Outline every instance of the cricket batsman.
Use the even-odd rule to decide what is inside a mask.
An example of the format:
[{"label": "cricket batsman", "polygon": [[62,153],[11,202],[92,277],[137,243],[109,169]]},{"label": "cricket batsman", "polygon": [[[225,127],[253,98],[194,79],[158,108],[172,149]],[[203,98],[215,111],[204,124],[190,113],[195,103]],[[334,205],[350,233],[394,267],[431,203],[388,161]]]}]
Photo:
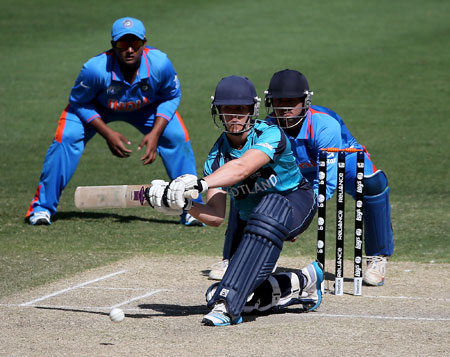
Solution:
[{"label": "cricket batsman", "polygon": [[[218,84],[211,105],[211,112],[214,122],[224,130],[210,151],[204,166],[204,177],[200,179],[193,175],[183,175],[170,182],[153,181],[148,193],[149,204],[156,209],[167,214],[180,209],[188,210],[195,217],[207,225],[217,227],[226,219],[226,196],[233,197],[240,212],[243,223],[239,230],[240,243],[221,282],[212,285],[206,293],[207,305],[211,311],[203,317],[202,323],[209,326],[227,326],[243,322],[242,314],[250,312],[270,312],[276,309],[301,304],[305,311],[315,311],[323,301],[320,288],[323,278],[321,263],[316,261],[303,268],[277,274],[271,274],[285,243],[301,234],[311,223],[317,208],[316,196],[311,185],[302,175],[297,165],[289,142],[281,129],[257,119],[260,101],[253,84],[248,78],[239,76],[224,77]],[[192,189],[206,193],[206,204],[200,204],[185,198],[184,193]]]},{"label": "cricket batsman", "polygon": [[[188,132],[180,115],[177,111],[181,96],[180,82],[172,64],[167,55],[154,47],[147,46],[146,29],[140,20],[128,16],[117,20],[113,23],[111,33],[111,44],[112,48],[88,60],[83,66],[70,94],[69,103],[61,115],[54,138],[45,158],[37,190],[26,214],[26,218],[31,225],[51,225],[51,218],[56,212],[60,196],[74,173],[87,143],[97,132],[104,138],[112,154],[120,158],[126,158],[131,155],[130,142],[123,134],[109,127],[109,123],[116,121],[121,121],[131,124],[144,135],[137,149],[143,153],[141,159],[144,165],[153,163],[158,153],[162,159],[170,179],[186,174],[196,174],[195,157],[191,146]],[[188,225],[203,225],[184,211],[181,216],[181,223]]]}]

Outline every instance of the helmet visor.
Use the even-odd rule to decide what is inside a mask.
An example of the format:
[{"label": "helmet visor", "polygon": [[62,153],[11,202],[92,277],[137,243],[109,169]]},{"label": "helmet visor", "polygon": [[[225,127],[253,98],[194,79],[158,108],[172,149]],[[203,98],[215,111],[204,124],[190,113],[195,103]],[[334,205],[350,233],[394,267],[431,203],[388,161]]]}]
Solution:
[{"label": "helmet visor", "polygon": [[246,132],[252,128],[258,115],[257,104],[251,105],[231,105],[229,106],[225,105],[216,107],[217,109],[213,111],[213,119],[216,126],[220,128],[219,121],[222,125],[225,133],[236,135]]}]

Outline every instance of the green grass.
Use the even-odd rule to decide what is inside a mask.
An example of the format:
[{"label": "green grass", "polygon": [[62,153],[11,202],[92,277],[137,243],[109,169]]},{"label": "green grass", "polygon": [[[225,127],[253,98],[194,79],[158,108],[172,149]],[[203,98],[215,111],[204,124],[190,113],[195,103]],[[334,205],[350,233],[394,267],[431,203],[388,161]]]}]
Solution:
[{"label": "green grass", "polygon": [[[426,2],[416,0],[364,2],[355,0],[310,2],[297,0],[274,2],[270,0],[190,1],[116,1],[112,7],[109,1],[57,1],[5,0],[0,3],[0,28],[4,34],[0,63],[0,149],[2,156],[0,165],[0,297],[121,258],[141,254],[195,254],[220,255],[225,227],[187,229],[176,224],[176,219],[162,216],[150,209],[110,210],[81,213],[72,204],[75,186],[142,183],[167,176],[160,160],[148,167],[141,166],[137,153],[125,161],[112,157],[102,138],[96,137],[89,144],[74,176],[62,196],[58,212],[51,227],[30,227],[22,220],[37,184],[44,156],[53,136],[60,113],[65,106],[70,90],[82,64],[89,58],[108,48],[110,28],[113,21],[121,16],[134,16],[143,20],[147,27],[149,43],[168,53],[180,77],[183,93],[180,111],[190,132],[199,171],[210,148],[220,133],[214,126],[209,114],[209,103],[216,84],[222,77],[233,74],[246,75],[254,82],[261,97],[273,72],[286,68],[298,69],[306,74],[315,93],[313,103],[330,107],[339,113],[357,139],[369,149],[377,166],[387,172],[391,188],[392,216],[396,245],[393,261],[450,262],[450,219],[448,139],[449,132],[450,30],[448,19],[450,4],[445,1],[434,0]],[[286,244],[283,254],[314,256],[316,233],[314,224],[295,244]],[[113,126],[124,132],[136,147],[142,137],[135,129],[120,122]],[[329,203],[328,241],[334,241],[334,203]],[[347,236],[351,236],[351,212],[348,213]],[[333,256],[333,246],[329,245],[328,258]]]}]

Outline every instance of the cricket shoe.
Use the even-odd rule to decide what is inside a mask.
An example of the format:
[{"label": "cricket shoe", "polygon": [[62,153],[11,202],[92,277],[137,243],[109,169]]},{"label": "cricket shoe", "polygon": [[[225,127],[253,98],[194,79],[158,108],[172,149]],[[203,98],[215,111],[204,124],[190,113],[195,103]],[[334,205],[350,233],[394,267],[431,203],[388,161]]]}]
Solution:
[{"label": "cricket shoe", "polygon": [[180,223],[187,226],[205,226],[205,224],[198,220],[188,213],[184,211],[182,215],[181,216]]},{"label": "cricket shoe", "polygon": [[229,260],[228,259],[224,259],[212,265],[209,273],[208,278],[212,280],[221,280],[223,277],[227,269],[229,264]]},{"label": "cricket shoe", "polygon": [[306,284],[303,288],[302,295],[299,301],[302,304],[305,311],[313,311],[317,309],[320,305],[322,301],[322,296],[321,285],[324,279],[324,276],[322,266],[318,261],[314,261],[313,263],[300,270],[306,279]]},{"label": "cricket shoe", "polygon": [[385,256],[367,256],[367,267],[363,275],[363,280],[365,284],[373,286],[381,286],[384,284],[386,271],[387,259]]},{"label": "cricket shoe", "polygon": [[226,326],[234,324],[239,324],[243,321],[241,315],[233,319],[231,315],[228,312],[225,303],[222,301],[218,301],[214,306],[212,310],[208,314],[203,317],[202,321],[205,325],[212,326]]},{"label": "cricket shoe", "polygon": [[29,221],[30,225],[50,225],[51,223],[50,214],[46,211],[37,211],[39,212],[35,212],[32,216],[29,217]]},{"label": "cricket shoe", "polygon": [[[229,261],[228,259],[224,259],[219,262],[216,263],[211,266],[208,278],[212,280],[222,280],[223,277],[229,265]],[[275,272],[277,268],[277,264],[276,263],[271,273],[275,273]]]}]

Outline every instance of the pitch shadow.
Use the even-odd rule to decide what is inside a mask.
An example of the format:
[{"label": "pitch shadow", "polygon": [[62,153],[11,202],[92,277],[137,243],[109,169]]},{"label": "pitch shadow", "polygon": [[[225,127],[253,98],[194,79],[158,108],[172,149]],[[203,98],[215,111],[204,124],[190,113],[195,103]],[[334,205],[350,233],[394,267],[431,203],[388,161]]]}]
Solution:
[{"label": "pitch shadow", "polygon": [[55,310],[62,311],[75,312],[79,312],[91,314],[102,315],[109,316],[109,312],[104,312],[89,310],[77,309],[65,308],[59,307],[39,306],[34,307],[37,309],[48,310]]},{"label": "pitch shadow", "polygon": [[[109,317],[109,312],[94,311],[92,310],[74,309],[68,308],[43,306],[37,306],[34,308],[45,310],[54,310],[72,312],[77,312],[91,314],[99,315],[103,315]],[[151,313],[146,314],[138,313],[135,314],[131,313],[125,313],[125,317],[128,318],[147,318],[157,316],[167,316],[166,314],[162,313],[155,313],[157,314]]]},{"label": "pitch shadow", "polygon": [[[156,311],[156,313],[149,312],[139,313],[125,313],[125,317],[138,319],[156,317],[179,317],[195,315],[205,315],[210,311],[206,305],[195,305],[191,306],[167,304],[142,304],[137,306],[144,310],[146,309]],[[270,315],[275,315],[291,313],[306,313],[302,308],[294,308],[290,307],[289,309],[286,308],[270,310],[266,312],[261,312],[243,313],[242,315],[244,322],[252,322],[257,320],[258,318]],[[105,312],[89,310],[78,309],[58,307],[41,306],[37,306],[34,308],[45,310],[53,310],[71,312],[75,312],[98,315],[109,317],[109,312]]]},{"label": "pitch shadow", "polygon": [[142,304],[137,306],[141,309],[150,309],[162,313],[158,316],[165,316],[174,317],[181,316],[200,315],[205,314],[209,312],[209,310],[206,305],[199,305],[187,306],[183,305],[163,304]]},{"label": "pitch shadow", "polygon": [[113,219],[119,223],[132,223],[138,221],[153,223],[175,224],[177,225],[181,223],[177,220],[158,219],[141,217],[133,215],[122,215],[114,213],[100,212],[90,212],[68,211],[63,212],[58,212],[52,217],[52,221],[55,222],[59,220],[85,219],[95,220],[108,219]]}]

